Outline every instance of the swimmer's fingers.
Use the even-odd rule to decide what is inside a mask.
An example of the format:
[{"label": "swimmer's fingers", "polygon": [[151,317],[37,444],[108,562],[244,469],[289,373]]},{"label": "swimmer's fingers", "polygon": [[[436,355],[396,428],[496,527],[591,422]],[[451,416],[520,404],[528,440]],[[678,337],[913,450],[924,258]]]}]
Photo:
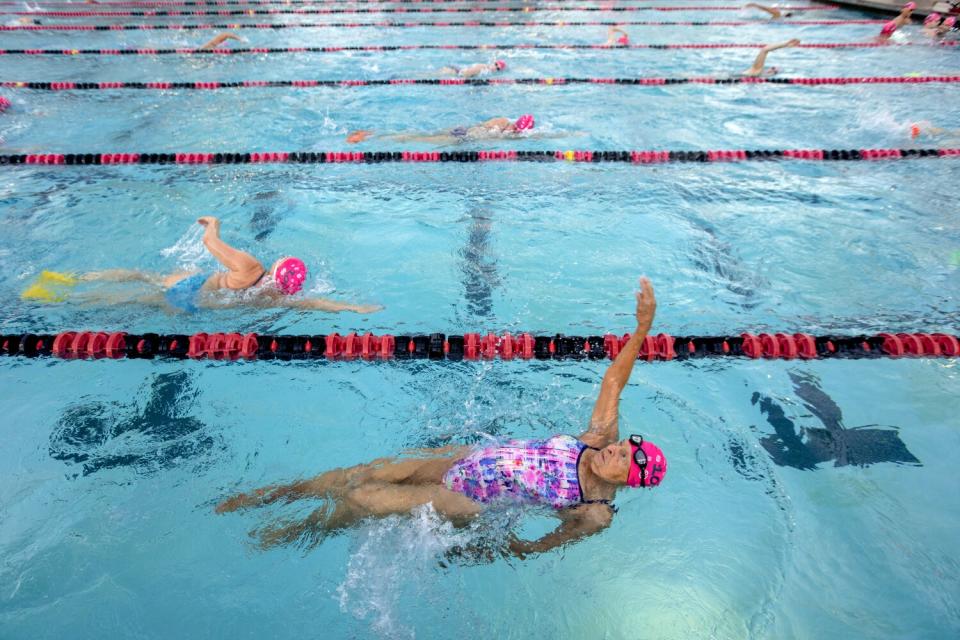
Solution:
[{"label": "swimmer's fingers", "polygon": [[636,307],[636,318],[639,328],[643,330],[649,330],[655,315],[656,309],[656,299],[651,281],[645,277],[641,277],[640,282],[641,289],[636,295],[637,304]]}]

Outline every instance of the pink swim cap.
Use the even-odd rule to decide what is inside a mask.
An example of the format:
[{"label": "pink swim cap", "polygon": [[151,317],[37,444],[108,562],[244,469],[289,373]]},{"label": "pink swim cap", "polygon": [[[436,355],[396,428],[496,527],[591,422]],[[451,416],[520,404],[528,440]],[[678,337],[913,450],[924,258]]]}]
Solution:
[{"label": "pink swim cap", "polygon": [[303,261],[294,257],[287,257],[279,260],[274,268],[272,275],[274,282],[279,290],[286,295],[292,295],[300,291],[306,279],[307,273],[307,267]]},{"label": "pink swim cap", "polygon": [[516,131],[521,131],[534,128],[535,124],[534,116],[530,114],[524,114],[517,119],[513,126]]},{"label": "pink swim cap", "polygon": [[955,24],[956,22],[956,18],[951,16],[951,17],[946,18],[943,22],[941,26],[944,26],[952,28]]},{"label": "pink swim cap", "polygon": [[903,10],[912,10],[916,9],[916,5],[917,6],[915,2],[909,2],[904,5]]},{"label": "pink swim cap", "polygon": [[926,26],[932,23],[937,22],[941,19],[940,13],[930,13],[924,20],[924,25]]},{"label": "pink swim cap", "polygon": [[494,62],[494,66],[495,66],[497,70],[501,71],[505,69],[507,65],[505,61],[503,60],[499,60],[499,59]]},{"label": "pink swim cap", "polygon": [[897,29],[897,25],[895,21],[891,20],[883,25],[881,31],[881,35],[892,35]]},{"label": "pink swim cap", "polygon": [[618,44],[624,45],[628,45],[629,43],[629,39],[627,35],[622,35],[617,41]]},{"label": "pink swim cap", "polygon": [[[643,486],[652,488],[658,486],[665,476],[667,469],[667,462],[661,449],[652,443],[644,441],[638,446],[631,441],[630,445],[631,449],[630,466],[627,481],[628,486],[633,487]],[[646,456],[648,462],[641,480],[641,469],[633,457],[637,449],[641,449]]]},{"label": "pink swim cap", "polygon": [[2,112],[11,106],[11,103],[7,98],[0,96],[0,112]]}]

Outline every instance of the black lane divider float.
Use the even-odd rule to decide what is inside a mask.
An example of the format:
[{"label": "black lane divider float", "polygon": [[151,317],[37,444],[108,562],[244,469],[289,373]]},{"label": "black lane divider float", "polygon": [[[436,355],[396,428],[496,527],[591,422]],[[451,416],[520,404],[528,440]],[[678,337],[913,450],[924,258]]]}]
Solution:
[{"label": "black lane divider float", "polygon": [[469,78],[365,80],[353,79],[329,80],[266,80],[175,82],[161,81],[139,82],[79,82],[65,81],[43,82],[21,81],[0,81],[0,87],[49,91],[144,90],[211,90],[249,88],[371,87],[376,86],[394,87],[415,85],[422,86],[508,86],[512,85],[557,86],[587,84],[609,85],[654,86],[696,84],[721,85],[748,84],[764,84],[806,86],[876,84],[905,84],[960,83],[960,75],[947,76],[881,76],[859,77],[810,77],[806,78],[786,77],[732,77],[712,76],[671,78],[661,77],[613,78],[568,78],[564,77],[518,78]]},{"label": "black lane divider float", "polygon": [[[215,15],[219,16],[268,15],[323,15],[400,13],[407,14],[468,13],[527,13],[547,11],[558,12],[618,13],[652,11],[663,12],[694,11],[743,11],[741,6],[661,6],[591,7],[549,6],[535,7],[499,7],[495,8],[481,7],[408,8],[372,8],[350,9],[333,8],[259,9],[189,10],[185,11],[169,10],[115,11],[34,11],[0,12],[0,15],[20,15],[42,17],[171,17]],[[803,5],[799,6],[785,6],[780,9],[796,12],[827,10],[837,10],[836,6],[826,7]]]},{"label": "black lane divider float", "polygon": [[[436,360],[584,360],[615,359],[631,335],[583,336],[475,333],[452,335],[437,333],[426,335],[379,335],[358,333],[315,335],[267,335],[231,333],[198,333],[191,335],[129,334],[125,332],[66,332],[55,334],[10,334],[0,336],[0,355],[33,357],[50,356],[67,359],[149,359],[160,357],[177,359],[246,360],[300,359],[361,360],[423,359]],[[781,359],[841,358],[845,359],[914,356],[919,357],[957,357],[960,352],[960,342],[956,336],[942,333],[881,333],[870,336],[815,336],[803,333],[745,333],[729,336],[691,336],[677,337],[662,333],[645,337],[638,358],[647,362],[722,357]]]},{"label": "black lane divider float", "polygon": [[[226,48],[206,50],[191,48],[65,49],[0,49],[0,55],[41,55],[64,56],[93,55],[212,55],[275,54],[409,51],[432,50],[479,50],[492,52],[510,50],[622,50],[713,49],[761,49],[764,44],[742,43],[683,43],[677,44],[655,44],[620,46],[565,44],[550,45],[544,44],[508,44],[452,45],[448,44],[432,45],[359,45],[355,46]],[[934,44],[874,42],[800,44],[796,48],[823,49],[847,49],[916,46],[960,46],[960,41],[947,40]]]},{"label": "black lane divider float", "polygon": [[[392,22],[388,21],[355,23],[351,22],[259,24],[236,23],[214,24],[136,24],[132,25],[120,24],[95,25],[85,24],[53,25],[0,25],[0,31],[130,31],[181,30],[185,31],[204,30],[256,29],[273,30],[302,28],[307,29],[328,28],[424,28],[461,27],[581,27],[666,26],[749,26],[761,24],[770,24],[770,20],[748,20],[744,21],[526,21],[520,22],[512,21]],[[790,21],[789,25],[880,24],[884,20],[809,20],[805,21]],[[609,48],[636,48],[630,45]]]},{"label": "black lane divider float", "polygon": [[0,154],[0,165],[70,165],[74,166],[127,165],[219,165],[242,164],[334,164],[515,162],[550,162],[649,164],[688,162],[734,162],[790,159],[795,160],[838,161],[899,160],[922,158],[960,158],[960,148],[932,148],[928,149],[831,149],[664,151],[543,150],[539,151],[494,150],[474,151],[449,151],[341,152],[337,151],[315,152],[133,153],[42,154]]}]

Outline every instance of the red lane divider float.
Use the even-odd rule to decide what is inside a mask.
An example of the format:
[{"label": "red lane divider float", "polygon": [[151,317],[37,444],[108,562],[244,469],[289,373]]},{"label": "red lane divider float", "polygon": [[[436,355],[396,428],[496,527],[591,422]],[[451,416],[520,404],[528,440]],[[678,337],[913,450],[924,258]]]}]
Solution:
[{"label": "red lane divider float", "polygon": [[[514,22],[498,21],[416,22],[367,22],[361,23],[345,22],[254,24],[236,23],[214,24],[120,24],[98,25],[79,24],[61,25],[32,25],[0,26],[0,31],[116,31],[155,30],[184,30],[267,29],[272,30],[302,28],[306,29],[321,28],[411,28],[452,27],[569,27],[652,26],[749,26],[761,24],[770,24],[770,20],[751,20],[747,21],[535,21]],[[791,25],[881,24],[884,20],[808,20],[804,21],[789,21]],[[606,48],[685,48],[673,46],[618,46]]]},{"label": "red lane divider float", "polygon": [[0,165],[64,165],[81,166],[118,165],[213,165],[246,164],[437,163],[508,162],[549,162],[655,164],[689,162],[736,162],[787,159],[796,160],[830,161],[904,160],[918,158],[960,158],[960,149],[831,149],[663,151],[544,150],[540,151],[489,150],[481,151],[448,151],[342,152],[338,151],[316,152],[246,152],[200,153],[186,152],[166,153],[0,154]]},{"label": "red lane divider float", "polygon": [[179,82],[160,81],[138,82],[86,82],[56,81],[52,82],[2,81],[0,87],[52,91],[78,90],[83,91],[130,89],[135,90],[207,90],[253,88],[365,87],[378,86],[394,87],[415,85],[430,86],[483,86],[514,85],[561,86],[579,84],[654,86],[693,84],[723,85],[746,84],[813,86],[827,85],[960,83],[960,75],[946,76],[815,77],[807,78],[772,77],[768,78],[734,77],[700,77],[678,78],[653,77],[621,78],[472,78],[363,80],[359,79],[324,80],[266,80]]},{"label": "red lane divider float", "polygon": [[[687,44],[661,45],[656,44],[644,45],[618,46],[565,44],[553,45],[523,44],[483,45],[373,45],[313,47],[249,48],[217,49],[207,50],[187,48],[67,49],[0,49],[0,55],[42,55],[65,56],[90,55],[227,55],[250,54],[299,54],[306,53],[373,52],[433,50],[461,51],[466,50],[498,51],[511,50],[596,50],[659,49],[761,49],[764,44],[732,44],[691,43]],[[957,46],[960,41],[947,40],[933,44],[877,42],[827,43],[797,45],[801,48],[851,50],[857,48],[875,48],[913,46]]]},{"label": "red lane divider float", "polygon": [[[191,335],[134,334],[125,332],[84,332],[67,331],[56,334],[0,334],[0,355],[29,357],[50,356],[66,359],[176,358],[181,359],[237,360],[306,359],[351,360],[429,359],[434,360],[552,360],[615,359],[630,338],[630,334],[593,336],[473,333],[450,335],[439,333],[424,335],[381,335],[356,333],[316,335],[260,335],[253,333],[198,333]],[[730,336],[691,336],[677,337],[662,333],[645,337],[637,358],[646,362],[723,357],[782,359],[912,357],[957,357],[960,353],[958,336],[942,333],[882,333],[871,336],[818,336],[802,333],[746,333]]]},{"label": "red lane divider float", "polygon": [[[36,11],[0,12],[0,15],[22,15],[38,17],[172,17],[213,15],[228,16],[285,15],[289,14],[316,15],[366,14],[395,13],[418,14],[455,13],[526,13],[546,11],[553,12],[636,12],[649,11],[666,12],[689,11],[743,11],[742,6],[693,6],[671,7],[666,6],[590,7],[584,8],[553,5],[532,7],[455,7],[433,8],[402,8],[318,9],[314,8],[278,9],[231,9],[211,11],[202,10],[96,11]],[[805,6],[785,6],[780,9],[796,12],[827,10],[834,10],[839,7]]]}]

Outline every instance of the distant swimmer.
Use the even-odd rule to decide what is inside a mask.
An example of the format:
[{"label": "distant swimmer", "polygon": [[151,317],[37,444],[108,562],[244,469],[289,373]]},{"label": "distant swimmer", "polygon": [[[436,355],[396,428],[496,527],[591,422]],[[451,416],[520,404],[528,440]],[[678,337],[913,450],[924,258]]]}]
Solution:
[{"label": "distant swimmer", "polygon": [[775,7],[767,6],[754,3],[749,3],[743,6],[746,8],[754,8],[764,12],[770,15],[772,20],[778,20],[784,18],[791,17],[794,13],[787,11],[783,11]]},{"label": "distant swimmer", "polygon": [[629,46],[630,43],[629,36],[626,31],[618,27],[611,27],[608,31],[608,36],[604,46]]},{"label": "distant swimmer", "polygon": [[913,10],[916,9],[916,2],[909,2],[903,6],[899,15],[884,24],[877,39],[881,41],[889,40],[900,27],[910,23]]},{"label": "distant swimmer", "polygon": [[941,139],[945,138],[950,139],[960,139],[960,129],[946,129],[934,126],[930,122],[922,121],[910,125],[910,132],[911,138],[916,139],[920,138]]},{"label": "distant swimmer", "polygon": [[10,109],[11,104],[10,100],[0,95],[0,113],[5,112],[9,107]]},{"label": "distant swimmer", "polygon": [[116,269],[76,275],[45,271],[22,293],[22,299],[43,302],[59,302],[68,299],[72,288],[83,282],[143,282],[161,289],[160,293],[137,298],[100,295],[96,292],[83,296],[83,301],[94,303],[121,304],[137,303],[164,307],[193,314],[201,308],[254,307],[282,307],[333,312],[346,311],[369,314],[383,308],[375,305],[353,305],[320,298],[294,297],[306,282],[307,268],[303,261],[292,256],[277,259],[268,270],[253,256],[228,245],[220,237],[220,221],[212,215],[198,218],[198,223],[204,227],[203,242],[207,249],[227,270],[214,272],[182,271],[167,275],[126,269]]},{"label": "distant swimmer", "polygon": [[[494,118],[478,124],[467,126],[459,126],[427,134],[418,133],[406,134],[385,134],[378,136],[401,142],[422,142],[440,145],[457,144],[474,141],[517,138],[534,129],[535,123],[534,115],[526,114],[513,121],[504,117]],[[372,130],[358,130],[350,133],[345,141],[352,144],[360,143],[375,135]]]},{"label": "distant swimmer", "polygon": [[235,34],[228,32],[224,32],[216,36],[208,42],[197,49],[202,50],[210,50],[215,49],[228,40],[233,40],[243,42],[243,38]]},{"label": "distant swimmer", "polygon": [[[561,522],[555,530],[531,542],[512,536],[502,552],[518,556],[544,552],[598,533],[611,524],[615,510],[612,503],[621,488],[658,488],[667,474],[667,462],[662,450],[639,433],[620,438],[619,401],[654,318],[656,306],[652,284],[645,277],[636,296],[636,329],[604,375],[587,430],[576,436],[561,432],[539,439],[507,439],[470,446],[453,446],[415,451],[409,456],[377,459],[365,464],[329,470],[314,477],[284,485],[271,485],[230,497],[214,508],[217,513],[303,499],[322,500],[326,503],[301,521],[285,521],[257,530],[262,548],[285,544],[317,544],[328,535],[344,531],[368,519],[410,514],[413,509],[429,504],[455,526],[465,526],[488,507],[505,504],[546,508]],[[370,443],[359,437],[355,439],[357,447],[370,447]]]},{"label": "distant swimmer", "polygon": [[499,59],[491,63],[478,63],[464,67],[460,67],[449,65],[441,68],[440,73],[448,75],[456,75],[463,78],[470,78],[481,75],[500,72],[506,69],[506,62]]},{"label": "distant swimmer", "polygon": [[781,43],[764,46],[756,57],[751,67],[740,74],[743,76],[750,77],[766,77],[774,75],[778,72],[778,67],[765,68],[765,64],[767,56],[770,52],[780,49],[798,46],[802,42],[798,39],[792,39]]}]

